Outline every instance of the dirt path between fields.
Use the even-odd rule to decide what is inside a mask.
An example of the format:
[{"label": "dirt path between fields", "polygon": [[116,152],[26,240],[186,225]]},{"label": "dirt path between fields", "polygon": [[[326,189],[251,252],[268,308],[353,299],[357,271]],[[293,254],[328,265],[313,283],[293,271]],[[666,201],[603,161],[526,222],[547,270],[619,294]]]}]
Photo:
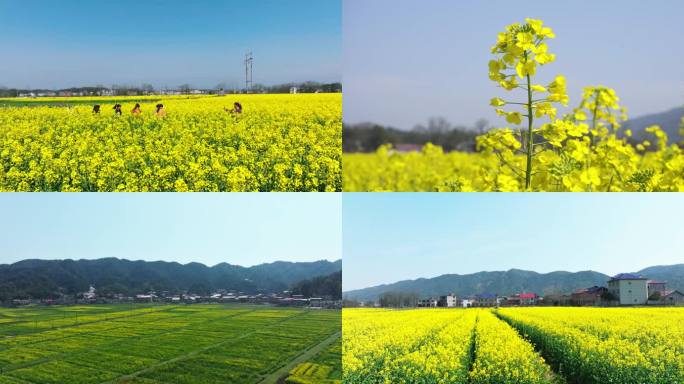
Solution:
[{"label": "dirt path between fields", "polygon": [[277,384],[281,378],[285,378],[292,369],[298,365],[310,359],[341,337],[341,331],[339,331],[325,339],[319,343],[301,353],[300,355],[279,369],[265,377],[264,379],[258,382],[258,384]]}]

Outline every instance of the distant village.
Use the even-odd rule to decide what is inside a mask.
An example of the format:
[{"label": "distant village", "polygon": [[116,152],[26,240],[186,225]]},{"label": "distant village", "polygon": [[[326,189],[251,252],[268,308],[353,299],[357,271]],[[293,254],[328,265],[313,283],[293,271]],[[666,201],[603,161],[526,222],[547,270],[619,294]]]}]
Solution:
[{"label": "distant village", "polygon": [[113,86],[77,87],[57,90],[41,89],[8,89],[0,86],[0,97],[38,98],[49,97],[74,97],[113,96],[184,95],[218,95],[252,93],[260,94],[271,93],[288,93],[292,94],[303,93],[340,93],[342,89],[341,83],[327,83],[305,82],[303,83],[293,83],[268,86],[255,84],[247,88],[230,88],[224,84],[220,84],[213,88],[197,88],[187,84],[172,88],[165,87],[161,88],[156,88],[148,84],[139,87],[135,86]]},{"label": "distant village", "polygon": [[23,299],[16,299],[11,302],[12,307],[32,304],[51,305],[92,304],[148,303],[188,304],[209,303],[235,303],[258,304],[281,306],[304,307],[319,309],[337,309],[342,307],[342,301],[323,297],[306,297],[302,295],[294,294],[290,291],[284,291],[277,293],[270,293],[248,294],[243,292],[227,290],[218,290],[210,295],[184,294],[172,294],[168,292],[156,292],[152,291],[129,296],[118,294],[102,296],[98,294],[95,287],[90,286],[89,290],[73,297],[65,296],[55,299],[43,299],[39,300]]},{"label": "distant village", "polygon": [[640,275],[628,273],[622,273],[613,277],[607,282],[608,286],[596,286],[579,289],[571,293],[563,294],[549,294],[542,297],[534,293],[517,293],[510,295],[501,295],[494,293],[484,293],[463,297],[459,297],[453,294],[420,299],[416,303],[418,307],[488,307],[511,306],[631,306],[640,305],[677,306],[684,306],[684,294],[677,289],[667,289],[667,282],[649,279]]}]

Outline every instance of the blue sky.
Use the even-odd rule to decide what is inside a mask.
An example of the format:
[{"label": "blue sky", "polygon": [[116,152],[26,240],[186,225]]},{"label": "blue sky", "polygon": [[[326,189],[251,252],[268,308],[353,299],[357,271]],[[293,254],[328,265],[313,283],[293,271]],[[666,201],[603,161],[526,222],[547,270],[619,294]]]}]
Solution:
[{"label": "blue sky", "polygon": [[477,119],[485,118],[492,124],[504,125],[505,121],[497,117],[489,103],[490,98],[507,94],[488,79],[487,62],[491,59],[490,48],[495,43],[497,33],[513,22],[523,22],[525,17],[538,18],[554,29],[557,37],[549,42],[549,51],[557,55],[557,61],[540,68],[540,82],[546,83],[557,74],[566,75],[571,106],[578,105],[583,86],[601,84],[614,88],[633,117],[667,110],[684,104],[684,52],[681,41],[684,31],[684,2],[677,0],[650,2],[635,0],[597,0],[555,1],[530,0],[519,2],[500,0],[432,0],[410,1],[382,0],[345,0],[343,4],[343,58],[345,123],[370,121],[408,129],[434,116],[441,116],[456,124],[472,126]]},{"label": "blue sky", "polygon": [[680,223],[684,213],[684,195],[676,194],[526,193],[345,193],[343,197],[343,287],[344,291],[421,277],[432,277],[448,273],[466,274],[482,271],[506,270],[516,268],[540,272],[593,270],[611,275],[639,270],[649,266],[684,263],[684,226]]},{"label": "blue sky", "polygon": [[52,259],[117,257],[131,259],[176,261],[185,263],[193,261],[213,265],[223,262],[246,266],[279,260],[294,261],[336,260],[341,258],[341,195],[334,193],[319,194],[311,193],[131,193],[127,194],[93,193],[40,193],[36,194],[2,193],[0,197],[0,208],[3,218],[0,222],[0,263],[9,263],[28,258]]},{"label": "blue sky", "polygon": [[244,54],[251,49],[254,55],[254,83],[270,84],[297,81],[341,81],[341,0],[254,0],[248,1],[226,0],[119,0],[115,1],[43,0],[0,0],[0,43],[3,58],[0,62],[0,84],[8,87],[57,88],[77,85],[114,84],[139,85],[144,82],[159,86],[174,87],[184,83],[204,87],[213,87],[221,81],[236,87],[244,84]]}]

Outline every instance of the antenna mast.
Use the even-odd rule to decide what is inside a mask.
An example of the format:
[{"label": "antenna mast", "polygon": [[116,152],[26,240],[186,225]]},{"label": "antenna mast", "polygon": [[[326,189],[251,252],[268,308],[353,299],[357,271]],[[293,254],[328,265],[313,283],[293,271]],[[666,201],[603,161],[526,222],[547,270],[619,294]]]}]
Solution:
[{"label": "antenna mast", "polygon": [[253,57],[252,52],[248,52],[245,56],[244,65],[245,63],[245,87],[247,92],[250,92],[253,85],[253,80],[252,76],[253,70]]}]

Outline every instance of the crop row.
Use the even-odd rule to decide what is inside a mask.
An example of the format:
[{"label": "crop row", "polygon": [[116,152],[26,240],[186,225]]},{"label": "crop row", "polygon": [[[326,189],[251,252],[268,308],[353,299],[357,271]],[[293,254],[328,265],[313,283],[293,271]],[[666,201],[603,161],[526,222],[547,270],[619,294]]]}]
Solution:
[{"label": "crop row", "polygon": [[475,357],[472,369],[469,374],[470,383],[477,384],[494,384],[503,383],[536,384],[550,383],[554,382],[555,378],[550,368],[534,349],[532,345],[521,337],[515,330],[488,311],[480,311],[475,332],[475,343],[474,347]]},{"label": "crop row", "polygon": [[560,308],[530,308],[526,309],[502,309],[498,311],[499,316],[508,322],[535,343],[552,365],[556,366],[572,383],[684,383],[684,329],[681,324],[684,319],[684,309],[656,309],[646,308],[636,309]]}]

